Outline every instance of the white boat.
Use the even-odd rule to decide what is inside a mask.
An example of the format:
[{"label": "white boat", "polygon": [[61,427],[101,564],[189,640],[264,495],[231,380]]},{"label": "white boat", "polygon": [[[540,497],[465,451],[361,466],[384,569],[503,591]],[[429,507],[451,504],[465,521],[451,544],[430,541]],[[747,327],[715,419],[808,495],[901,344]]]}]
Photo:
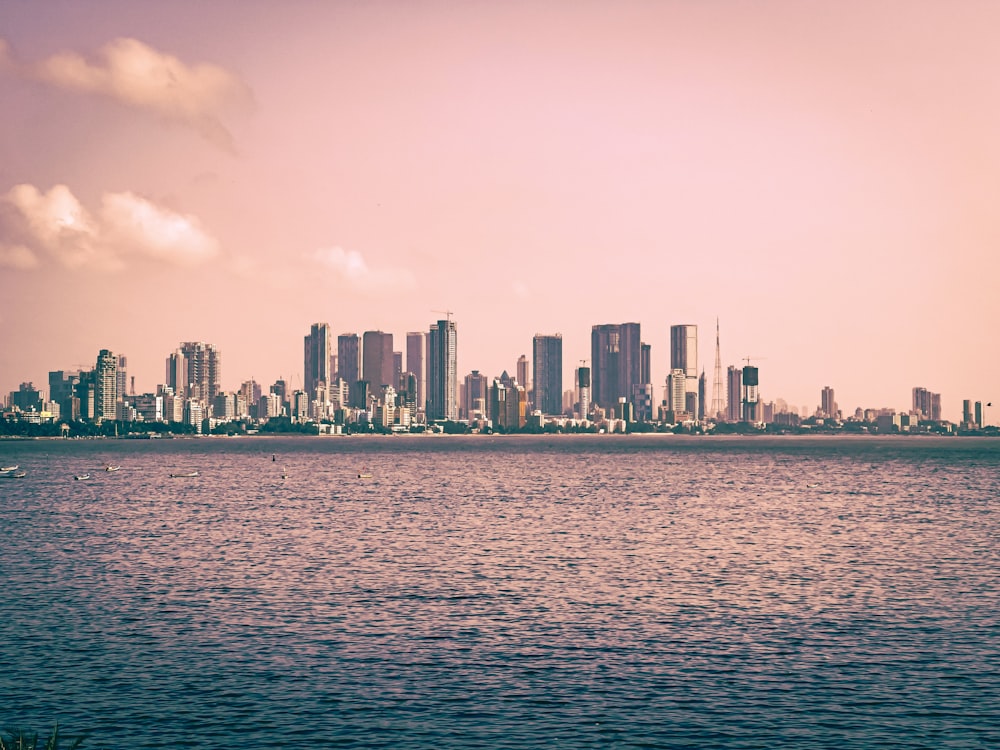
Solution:
[{"label": "white boat", "polygon": [[13,466],[0,467],[0,473],[13,472],[19,469],[19,465],[11,465]]},{"label": "white boat", "polygon": [[199,471],[191,471],[189,472],[183,472],[171,473],[169,476],[172,478],[194,478],[199,476]]},{"label": "white boat", "polygon": [[0,477],[11,478],[22,478],[26,477],[26,471],[9,471],[4,473],[0,473]]},{"label": "white boat", "polygon": [[115,472],[120,470],[122,466],[118,465],[110,465],[110,464],[105,466],[104,470],[107,472]]},{"label": "white boat", "polygon": [[76,475],[75,474],[74,479],[78,481],[91,479],[91,475],[88,473],[80,475]]},{"label": "white boat", "polygon": [[357,475],[359,479],[369,479],[373,477],[373,474],[369,472],[362,472]]}]

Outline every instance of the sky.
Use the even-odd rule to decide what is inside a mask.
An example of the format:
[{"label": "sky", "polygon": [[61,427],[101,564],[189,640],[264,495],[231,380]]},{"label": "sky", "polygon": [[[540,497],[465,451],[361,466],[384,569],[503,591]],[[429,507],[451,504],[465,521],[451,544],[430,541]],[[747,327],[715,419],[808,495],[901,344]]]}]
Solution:
[{"label": "sky", "polygon": [[696,323],[711,398],[718,318],[723,368],[751,359],[760,369],[761,397],[815,410],[823,386],[833,386],[839,406],[909,409],[914,385],[941,393],[944,418],[960,420],[962,399],[998,399],[1000,275],[1000,6],[994,2],[553,1],[191,2],[0,0],[0,394],[28,380],[46,389],[48,371],[92,366],[103,347],[126,356],[139,393],[164,381],[164,360],[183,340],[213,343],[222,353],[222,388],[232,390],[245,380],[302,382],[303,340],[313,322],[328,322],[335,332],[391,331],[404,351],[406,331],[424,330],[450,310],[458,328],[459,373],[512,371],[536,333],[562,334],[566,386],[578,361],[590,358],[590,330],[594,324],[640,322],[658,387],[668,374],[670,325]]}]

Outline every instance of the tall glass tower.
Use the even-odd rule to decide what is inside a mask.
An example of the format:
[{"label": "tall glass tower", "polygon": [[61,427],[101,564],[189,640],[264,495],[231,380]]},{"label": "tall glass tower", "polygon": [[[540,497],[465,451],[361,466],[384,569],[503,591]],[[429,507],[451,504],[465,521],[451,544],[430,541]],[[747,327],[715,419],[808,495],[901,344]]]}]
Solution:
[{"label": "tall glass tower", "polygon": [[547,415],[562,414],[562,334],[548,335],[536,334],[533,339],[533,362],[534,408]]},{"label": "tall glass tower", "polygon": [[428,338],[428,397],[427,414],[428,420],[441,419],[458,420],[457,379],[457,328],[455,322],[449,319],[441,320],[431,325]]},{"label": "tall glass tower", "polygon": [[315,394],[316,388],[320,383],[329,386],[332,382],[332,374],[330,370],[331,358],[331,339],[330,326],[325,323],[316,323],[311,326],[310,333],[304,337],[304,375],[303,379],[304,389],[311,397]]}]

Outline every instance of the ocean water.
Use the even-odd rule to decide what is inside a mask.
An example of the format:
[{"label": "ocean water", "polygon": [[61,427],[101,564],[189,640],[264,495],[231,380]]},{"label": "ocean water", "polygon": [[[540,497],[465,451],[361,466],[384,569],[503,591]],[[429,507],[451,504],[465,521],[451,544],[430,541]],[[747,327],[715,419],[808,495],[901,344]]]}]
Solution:
[{"label": "ocean water", "polygon": [[[932,438],[414,437],[2,442],[0,465],[20,463],[28,477],[0,480],[0,726],[89,735],[84,748],[238,747],[453,748],[1000,748],[1000,441]],[[197,478],[171,478],[169,473],[194,471]]]}]

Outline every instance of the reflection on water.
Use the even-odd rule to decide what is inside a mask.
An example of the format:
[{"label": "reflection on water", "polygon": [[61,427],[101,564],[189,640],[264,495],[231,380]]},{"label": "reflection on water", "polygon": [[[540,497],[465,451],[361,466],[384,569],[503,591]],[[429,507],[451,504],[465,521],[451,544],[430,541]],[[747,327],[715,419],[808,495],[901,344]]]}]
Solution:
[{"label": "reflection on water", "polygon": [[984,747],[1000,742],[1000,567],[997,549],[1000,444],[975,440],[576,438],[276,439],[3,443],[0,464],[20,463],[29,476],[1,485],[0,725],[26,724],[43,730],[57,719],[68,733],[91,732],[91,745],[136,748],[186,743],[251,747],[284,742],[343,747]]}]

